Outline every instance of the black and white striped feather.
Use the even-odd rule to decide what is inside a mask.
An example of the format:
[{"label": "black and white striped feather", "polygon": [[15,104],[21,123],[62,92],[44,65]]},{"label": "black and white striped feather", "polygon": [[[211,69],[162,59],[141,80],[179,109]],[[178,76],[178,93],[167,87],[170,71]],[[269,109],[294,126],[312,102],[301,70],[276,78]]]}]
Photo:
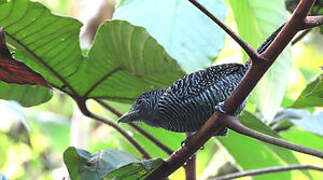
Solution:
[{"label": "black and white striped feather", "polygon": [[212,114],[216,111],[215,107],[222,102],[228,97],[238,84],[247,70],[249,68],[241,64],[234,63],[230,64],[224,64],[210,67],[206,69],[195,72],[185,76],[174,83],[168,88],[164,89],[164,93],[158,98],[158,111],[162,120],[168,122],[163,124],[167,127],[163,127],[172,131],[183,132],[192,132],[198,130]]}]

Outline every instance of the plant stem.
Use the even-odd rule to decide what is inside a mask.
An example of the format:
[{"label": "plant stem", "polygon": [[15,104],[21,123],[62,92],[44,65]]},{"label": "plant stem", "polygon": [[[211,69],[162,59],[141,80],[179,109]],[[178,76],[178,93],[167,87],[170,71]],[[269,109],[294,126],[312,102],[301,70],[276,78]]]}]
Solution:
[{"label": "plant stem", "polygon": [[142,158],[146,159],[150,159],[151,158],[150,156],[140,144],[136,142],[136,140],[128,134],[128,132],[121,127],[116,123],[114,121],[110,120],[107,119],[92,113],[87,109],[86,105],[84,100],[76,100],[79,107],[81,111],[84,115],[88,117],[96,120],[108,125],[112,127],[116,130],[128,140],[142,155]]},{"label": "plant stem", "polygon": [[307,147],[288,142],[284,140],[263,134],[256,131],[245,126],[238,121],[235,116],[231,116],[225,121],[223,121],[223,125],[239,133],[267,143],[282,147],[299,152],[311,155],[318,157],[323,158],[323,151],[321,151]]},{"label": "plant stem", "polygon": [[[192,156],[187,159],[184,165],[186,180],[196,180],[196,154],[195,152]],[[190,133],[185,133],[186,137],[189,137],[194,134]]]},{"label": "plant stem", "polygon": [[[162,150],[168,154],[169,155],[171,155],[173,152],[173,150],[172,150],[165,145],[157,139],[154,137],[149,133],[140,127],[136,125],[133,123],[128,123],[129,125],[144,136],[151,141]],[[103,101],[98,99],[96,99],[97,102],[108,110],[114,114],[118,117],[120,117],[123,115],[119,111],[112,107],[110,105]]]},{"label": "plant stem", "polygon": [[212,178],[209,180],[229,180],[242,177],[249,176],[254,176],[264,174],[279,172],[283,171],[307,169],[314,170],[323,171],[323,168],[321,167],[314,166],[310,165],[303,165],[295,164],[297,165],[279,166],[266,168],[260,169],[256,169],[242,172],[234,173],[222,176],[216,178]]},{"label": "plant stem", "polygon": [[304,20],[302,25],[299,29],[299,30],[310,29],[315,27],[322,26],[323,24],[323,15],[319,15],[317,16],[307,16]]}]

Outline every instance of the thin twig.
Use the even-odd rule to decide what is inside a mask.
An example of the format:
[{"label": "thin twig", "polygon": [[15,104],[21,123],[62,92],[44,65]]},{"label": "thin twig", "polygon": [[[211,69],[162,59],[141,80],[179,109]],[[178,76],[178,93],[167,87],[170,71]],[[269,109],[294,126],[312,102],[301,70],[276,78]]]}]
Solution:
[{"label": "thin twig", "polygon": [[323,24],[323,15],[318,15],[320,16],[308,16],[304,19],[303,24],[299,29],[299,30],[310,29],[315,27],[322,26]]},{"label": "thin twig", "polygon": [[294,39],[291,44],[294,45],[295,44],[303,38],[311,31],[312,31],[312,29],[309,29],[305,30],[302,32],[295,38]]},{"label": "thin twig", "polygon": [[121,127],[116,123],[114,121],[110,120],[107,119],[92,113],[87,108],[84,100],[78,100],[77,103],[81,111],[84,115],[88,117],[96,120],[108,125],[112,127],[116,130],[128,140],[142,155],[143,158],[145,159],[149,159],[151,158],[149,154],[146,151],[140,144],[136,142],[136,140],[132,137]]},{"label": "thin twig", "polygon": [[[159,148],[165,152],[169,155],[171,155],[173,152],[173,150],[172,150],[165,145],[157,139],[154,137],[149,133],[140,127],[132,123],[128,123],[129,125],[137,131],[159,147]],[[123,115],[119,111],[112,107],[110,105],[103,101],[98,99],[96,99],[97,102],[108,110],[114,114],[118,117],[120,117]]]},{"label": "thin twig", "polygon": [[239,133],[267,143],[282,147],[299,152],[311,155],[318,157],[323,158],[323,151],[318,150],[300,145],[292,143],[291,143],[287,141],[263,134],[256,131],[245,126],[238,121],[235,116],[229,116],[226,121],[223,121],[223,125],[224,125],[230,129],[235,131]]},{"label": "thin twig", "polygon": [[241,46],[248,55],[253,61],[256,60],[260,59],[260,57],[256,50],[252,48],[249,44],[242,39],[227,26],[219,19],[215,16],[209,11],[201,4],[195,0],[187,0],[189,1],[202,12],[218,25]]},{"label": "thin twig", "polygon": [[[192,156],[187,159],[184,165],[186,180],[196,180],[196,154],[195,152]],[[190,133],[185,133],[186,137],[189,137],[194,134]]]},{"label": "thin twig", "polygon": [[323,167],[319,167],[311,165],[305,165],[295,164],[297,165],[279,166],[266,168],[260,169],[256,169],[242,172],[234,173],[222,176],[216,178],[212,178],[209,180],[229,180],[242,177],[249,176],[254,176],[264,174],[279,172],[283,171],[298,170],[305,169],[312,170],[323,171]]}]

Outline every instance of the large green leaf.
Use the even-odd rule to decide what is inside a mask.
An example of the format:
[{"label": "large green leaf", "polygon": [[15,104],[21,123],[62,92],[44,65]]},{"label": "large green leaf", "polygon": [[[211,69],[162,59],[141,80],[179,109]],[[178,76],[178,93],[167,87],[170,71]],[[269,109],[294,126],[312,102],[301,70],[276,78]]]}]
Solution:
[{"label": "large green leaf", "polygon": [[[205,68],[210,66],[220,50],[223,48],[224,42],[224,32],[212,21],[186,0],[124,0],[119,6],[114,14],[114,19],[121,19],[126,20],[136,25],[144,26],[165,48],[170,55],[176,59],[184,70],[189,73],[198,70]],[[200,2],[219,18],[223,20],[226,15],[226,7],[223,0],[201,0]]]},{"label": "large green leaf", "polygon": [[[322,140],[323,142],[323,137],[306,131],[301,130],[297,128],[293,128],[288,131],[282,131],[279,135],[291,142],[305,146],[320,150],[323,150],[323,145]],[[319,158],[314,158],[314,156],[311,156],[303,154],[299,154],[300,160],[305,164],[311,164],[313,165],[322,166],[323,161]],[[313,176],[315,180],[318,179],[323,179],[323,173],[319,171],[310,171]]]},{"label": "large green leaf", "polygon": [[[280,136],[275,133],[272,129],[262,122],[262,121],[252,114],[246,111],[240,116],[239,117],[239,121],[246,126],[252,129],[257,131],[268,135],[277,138],[281,138]],[[299,164],[299,162],[295,156],[290,150],[266,143],[261,143],[263,144],[273,151],[273,153],[277,155],[284,163],[289,164]],[[310,175],[307,171],[303,171],[306,176],[310,177]]]},{"label": "large green leaf", "polygon": [[[255,140],[243,135],[237,133],[232,131],[230,131],[226,137],[219,137],[217,138],[220,142],[227,150],[235,160],[240,167],[244,170],[256,169],[280,165],[284,165],[281,159],[272,151],[261,143]],[[284,173],[279,173],[257,176],[252,179],[261,180],[284,179],[285,180],[291,179],[291,175],[290,172],[282,172]]]},{"label": "large green leaf", "polygon": [[318,76],[314,81],[310,82],[302,92],[295,102],[289,107],[294,108],[302,108],[319,106],[323,106],[323,74],[322,74]]},{"label": "large green leaf", "polygon": [[[230,4],[232,8],[237,25],[239,33],[243,39],[247,41],[252,46],[255,48],[259,47],[266,38],[286,21],[287,17],[284,2],[280,0],[262,1],[264,0],[241,0],[237,1],[233,0],[229,0]],[[258,84],[252,93],[250,100],[254,102],[263,114],[266,121],[271,121],[279,108],[285,92],[288,72],[291,63],[290,62],[291,57],[289,48],[284,51],[265,75]],[[247,58],[246,54],[244,57]]]},{"label": "large green leaf", "polygon": [[176,62],[165,51],[143,28],[135,26],[123,21],[113,21],[104,23],[100,28],[95,40],[93,47],[89,51],[88,57],[82,57],[81,50],[79,44],[79,34],[81,23],[75,19],[53,15],[48,9],[39,3],[22,0],[14,0],[0,5],[0,26],[4,28],[8,42],[16,51],[16,58],[22,60],[33,69],[39,72],[53,86],[75,97],[81,96],[87,98],[95,97],[130,102],[145,90],[167,86],[184,74]]},{"label": "large green leaf", "polygon": [[52,91],[47,88],[42,86],[30,85],[28,85],[8,84],[4,82],[0,82],[0,97],[1,99],[10,100],[14,100],[18,102],[23,106],[28,107],[41,104],[42,103],[46,102],[51,99],[52,95]]},{"label": "large green leaf", "polygon": [[142,179],[149,174],[163,163],[163,160],[159,159],[153,159],[141,161],[135,157],[127,153],[118,150],[110,149],[104,149],[92,154],[86,151],[81,149],[77,149],[73,147],[69,147],[64,153],[64,162],[68,169],[71,179],[73,180],[80,179],[78,180],[87,179],[95,180],[108,179]]},{"label": "large green leaf", "polygon": [[[96,89],[89,93],[89,89],[87,91],[90,97],[102,97],[119,100],[126,99],[132,100],[144,91],[151,89],[159,88],[168,86],[184,74],[174,59],[172,59],[158,43],[146,32],[144,28],[133,26],[126,22],[117,20],[113,20],[115,21],[107,22],[101,26],[95,39],[94,44],[89,53],[89,58],[86,67],[90,67],[85,70],[88,79],[89,87],[93,88],[99,83]],[[110,73],[118,69],[119,67],[121,69],[108,78]]]}]

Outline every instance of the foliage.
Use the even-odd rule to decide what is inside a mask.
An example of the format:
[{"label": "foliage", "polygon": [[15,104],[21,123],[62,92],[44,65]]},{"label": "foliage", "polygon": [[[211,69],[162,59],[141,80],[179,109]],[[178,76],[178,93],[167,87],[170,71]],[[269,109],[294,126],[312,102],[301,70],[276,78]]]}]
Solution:
[{"label": "foliage", "polygon": [[[85,179],[89,177],[100,179],[127,179],[142,178],[162,164],[161,158],[168,158],[167,154],[140,134],[128,126],[123,126],[132,136],[154,158],[149,160],[139,160],[140,154],[116,131],[108,126],[88,122],[79,129],[87,127],[91,130],[82,132],[86,140],[85,150],[72,147],[68,148],[70,139],[73,135],[73,121],[79,118],[74,100],[102,99],[121,112],[126,112],[135,98],[144,91],[168,86],[173,82],[187,73],[210,66],[222,50],[229,50],[231,55],[239,49],[231,49],[226,45],[224,33],[207,18],[187,2],[178,0],[160,1],[151,1],[125,0],[121,1],[114,15],[114,20],[104,22],[99,28],[91,48],[83,51],[79,44],[79,35],[82,24],[74,18],[57,15],[40,3],[27,0],[0,1],[0,25],[4,30],[10,52],[14,53],[13,58],[19,60],[34,71],[42,75],[49,84],[55,88],[53,96],[51,90],[37,85],[20,85],[0,82],[0,99],[14,100],[27,107],[43,104],[37,107],[20,109],[12,103],[6,104],[6,108],[15,110],[12,112],[0,111],[6,118],[0,122],[0,148],[0,172],[12,179],[53,179],[54,174],[62,166],[63,158],[72,179]],[[249,99],[247,110],[238,118],[243,124],[265,134],[323,150],[321,145],[322,137],[322,73],[314,81],[306,82],[305,73],[299,73],[304,80],[301,86],[296,86],[299,91],[305,87],[298,97],[289,99],[288,108],[296,108],[304,110],[285,109],[279,110],[286,99],[287,80],[290,67],[297,50],[289,47],[267,73]],[[307,156],[301,156],[288,150],[256,141],[231,131],[227,137],[217,137],[215,141],[209,141],[202,150],[197,153],[197,174],[208,178],[212,173],[207,174],[206,169],[210,166],[212,157],[225,151],[225,162],[230,161],[238,170],[245,170],[280,165],[307,163],[322,165],[323,160],[306,161]],[[200,1],[223,20],[227,15],[228,24],[235,23],[239,35],[254,47],[258,47],[268,35],[286,21],[286,11],[282,2],[278,0],[271,1],[249,0],[234,1],[228,0],[225,4],[222,0],[210,1]],[[177,149],[185,137],[181,134],[150,127],[142,124],[137,124],[173,150]],[[252,179],[323,179],[323,174],[310,171],[298,171],[256,176]],[[102,107],[90,100],[88,106],[91,111],[113,120],[117,117]],[[314,66],[302,60],[301,65],[310,66],[308,71],[313,74],[317,73]],[[183,170],[178,170],[170,179],[183,179]],[[301,48],[310,49],[309,45]],[[6,178],[0,174],[0,179]]]},{"label": "foliage", "polygon": [[159,166],[164,162],[160,159],[155,159],[140,161],[135,157],[131,155],[121,151],[112,149],[103,149],[93,154],[81,149],[77,149],[74,147],[69,147],[64,153],[64,161],[67,166],[70,175],[72,179],[91,179],[95,180],[106,179],[142,179]]}]

